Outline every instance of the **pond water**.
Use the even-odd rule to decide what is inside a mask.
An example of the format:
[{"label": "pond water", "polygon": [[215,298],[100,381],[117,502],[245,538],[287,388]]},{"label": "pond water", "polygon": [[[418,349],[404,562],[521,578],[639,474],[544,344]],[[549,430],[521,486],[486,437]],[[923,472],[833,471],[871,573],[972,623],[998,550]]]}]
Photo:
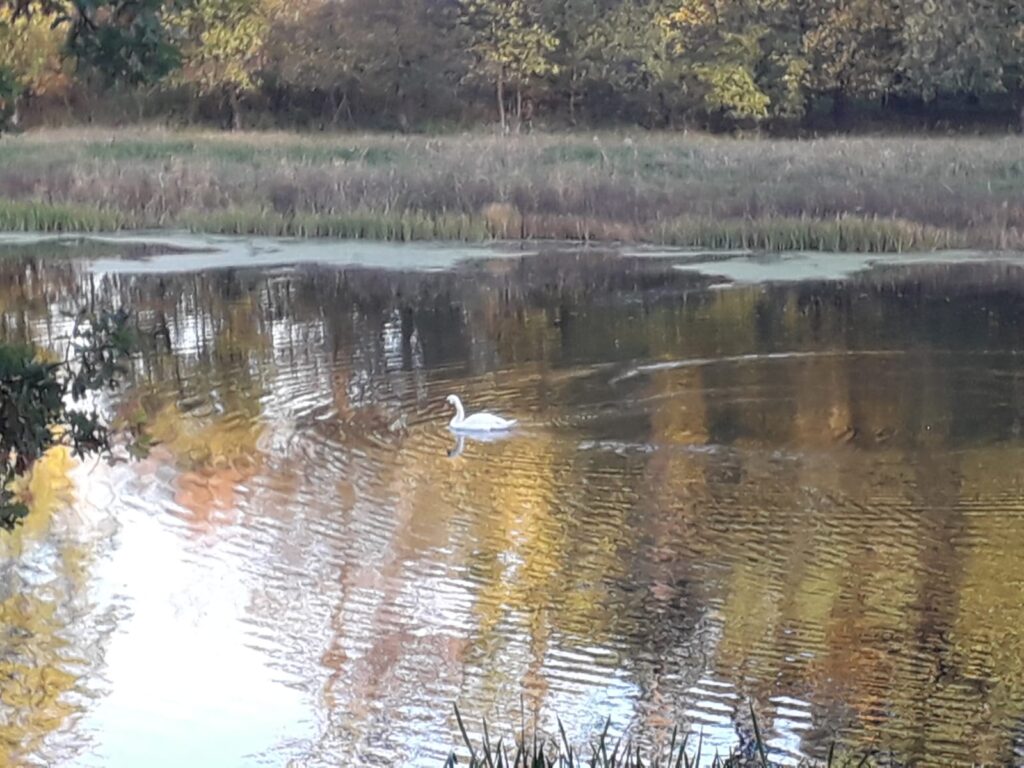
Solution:
[{"label": "pond water", "polygon": [[[833,742],[851,751],[880,750],[879,762],[1009,764],[1024,755],[1024,259],[963,254],[872,260],[799,254],[767,260],[750,256],[560,248],[449,248],[174,239],[163,243],[5,239],[0,251],[0,336],[59,348],[69,326],[63,313],[85,305],[127,305],[147,332],[125,390],[105,405],[114,414],[145,412],[158,445],[141,463],[80,465],[70,505],[40,491],[33,519],[0,544],[0,763],[67,766],[438,765],[460,740],[451,705],[457,701],[475,734],[482,717],[505,734],[525,711],[587,739],[610,716],[612,733],[657,739],[677,724],[703,736],[705,756],[751,740],[750,702],[776,759],[823,758]],[[506,439],[456,441],[446,428],[451,391],[470,406],[520,418],[523,426]]]}]

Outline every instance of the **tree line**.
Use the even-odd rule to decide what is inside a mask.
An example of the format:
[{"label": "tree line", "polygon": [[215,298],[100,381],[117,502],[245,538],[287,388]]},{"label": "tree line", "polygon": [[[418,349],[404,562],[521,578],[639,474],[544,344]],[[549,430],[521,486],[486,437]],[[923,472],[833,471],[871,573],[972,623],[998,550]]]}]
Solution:
[{"label": "tree line", "polygon": [[830,124],[842,128],[858,117],[982,115],[1024,128],[1024,4],[1016,0],[1,0],[0,5],[0,121],[17,122],[24,113],[62,105],[71,112],[89,96],[131,95],[144,111],[187,121],[220,121],[227,127],[270,124],[351,125],[397,129],[491,122],[513,132],[538,123],[571,125],[614,123],[716,129]]}]

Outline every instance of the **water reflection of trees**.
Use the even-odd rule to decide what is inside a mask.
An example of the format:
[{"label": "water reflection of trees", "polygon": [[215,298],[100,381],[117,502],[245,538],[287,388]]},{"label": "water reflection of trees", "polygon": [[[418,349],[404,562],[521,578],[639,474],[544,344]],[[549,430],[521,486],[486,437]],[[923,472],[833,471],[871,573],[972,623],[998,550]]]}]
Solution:
[{"label": "water reflection of trees", "polygon": [[[954,744],[977,745],[973,760],[1007,762],[1024,692],[1017,689],[1024,657],[1018,607],[1023,477],[1020,468],[1022,282],[1018,268],[969,265],[887,270],[847,282],[701,292],[703,281],[654,261],[612,259],[600,254],[483,262],[457,272],[419,274],[299,267],[266,274],[243,271],[177,276],[89,277],[66,262],[0,263],[0,322],[7,335],[38,335],[44,317],[81,299],[129,303],[153,333],[128,398],[145,409],[179,471],[177,501],[201,517],[215,507],[288,521],[258,555],[270,559],[287,544],[331,598],[328,639],[315,662],[325,668],[324,706],[335,713],[323,736],[324,756],[386,731],[381,712],[399,710],[420,694],[517,704],[522,686],[539,705],[551,699],[556,650],[604,648],[607,675],[622,673],[652,728],[660,708],[689,708],[687,689],[707,678],[730,684],[729,727],[745,729],[742,696],[758,700],[769,727],[786,728],[779,696],[807,705],[804,750],[824,749],[837,722],[848,726],[856,743],[959,758]],[[501,408],[527,412],[548,426],[523,439],[449,460],[446,441],[425,425],[441,416],[433,404],[455,386]],[[422,637],[415,605],[431,589],[453,589],[433,637]],[[262,619],[291,634],[303,617],[286,611]],[[638,363],[710,362],[664,367],[622,378]],[[326,521],[338,539],[316,540]],[[326,548],[335,568],[316,567]],[[744,355],[798,355],[751,361]]]}]

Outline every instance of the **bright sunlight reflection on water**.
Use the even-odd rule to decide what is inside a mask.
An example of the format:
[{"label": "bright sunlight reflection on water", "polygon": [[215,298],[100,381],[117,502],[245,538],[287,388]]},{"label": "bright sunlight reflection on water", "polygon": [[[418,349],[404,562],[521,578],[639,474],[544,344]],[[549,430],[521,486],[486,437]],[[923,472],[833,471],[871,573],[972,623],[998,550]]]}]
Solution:
[{"label": "bright sunlight reflection on water", "polygon": [[[459,740],[451,703],[458,702],[475,734],[485,714],[494,729],[517,727],[521,705],[550,728],[556,715],[584,741],[611,716],[613,732],[662,737],[677,723],[703,738],[705,756],[751,742],[750,701],[758,708],[769,748],[781,762],[825,755],[834,739],[849,750],[884,749],[903,761],[1011,763],[1021,748],[1024,718],[1024,267],[1012,259],[953,258],[827,267],[821,279],[789,265],[788,282],[762,283],[763,259],[718,268],[691,255],[626,255],[562,248],[530,255],[430,246],[401,253],[400,269],[383,270],[386,247],[370,248],[354,266],[339,243],[290,264],[287,248],[261,247],[257,261],[226,257],[212,270],[162,272],[152,252],[122,239],[103,244],[10,243],[0,264],[0,336],[57,347],[67,327],[60,313],[91,303],[130,305],[146,334],[126,389],[105,405],[116,416],[142,411],[158,446],[138,464],[78,466],[76,502],[67,507],[52,482],[37,482],[34,517],[3,544],[0,763],[79,766],[282,765],[438,765]],[[445,428],[450,391],[471,406],[521,418],[522,428],[506,439],[457,441]],[[752,281],[722,289],[723,274]]]}]

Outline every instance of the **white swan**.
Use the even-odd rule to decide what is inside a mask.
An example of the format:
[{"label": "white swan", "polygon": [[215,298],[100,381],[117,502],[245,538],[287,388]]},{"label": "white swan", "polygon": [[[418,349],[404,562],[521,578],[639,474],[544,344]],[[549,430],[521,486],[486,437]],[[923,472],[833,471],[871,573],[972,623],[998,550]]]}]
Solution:
[{"label": "white swan", "polygon": [[490,432],[508,430],[516,424],[517,420],[511,420],[486,412],[472,414],[466,417],[463,405],[459,397],[453,394],[447,397],[447,402],[456,408],[456,413],[449,423],[449,427],[454,431],[471,432]]}]

